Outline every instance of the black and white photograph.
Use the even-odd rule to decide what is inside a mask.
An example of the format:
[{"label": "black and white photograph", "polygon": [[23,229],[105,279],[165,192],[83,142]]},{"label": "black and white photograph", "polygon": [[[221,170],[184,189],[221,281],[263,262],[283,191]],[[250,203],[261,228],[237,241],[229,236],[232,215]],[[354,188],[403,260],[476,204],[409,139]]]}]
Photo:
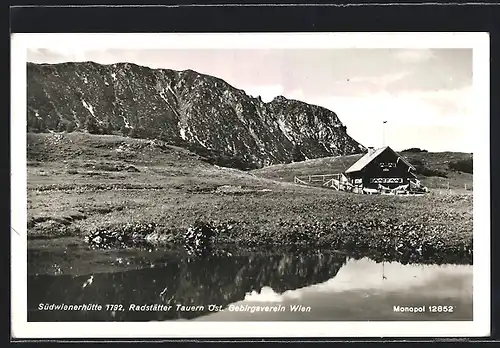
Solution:
[{"label": "black and white photograph", "polygon": [[474,335],[489,333],[489,182],[488,35],[483,33],[371,33],[263,34],[19,34],[13,38],[13,83],[12,146],[13,170],[12,295],[19,332],[45,336],[116,335],[215,336],[248,335],[359,336],[382,332],[397,335]]}]

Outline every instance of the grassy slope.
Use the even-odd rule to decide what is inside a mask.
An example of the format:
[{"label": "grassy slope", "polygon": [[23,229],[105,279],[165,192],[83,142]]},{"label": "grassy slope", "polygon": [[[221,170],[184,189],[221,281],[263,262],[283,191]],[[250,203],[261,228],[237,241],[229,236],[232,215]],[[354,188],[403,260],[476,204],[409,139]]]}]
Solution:
[{"label": "grassy slope", "polygon": [[[447,177],[429,176],[417,175],[423,184],[432,189],[441,189],[448,188],[448,182],[450,188],[459,189],[464,189],[466,183],[468,190],[472,189],[472,174],[454,171],[449,169],[448,163],[452,161],[468,159],[472,155],[465,153],[449,152],[429,153],[423,152],[421,153],[403,153],[401,154],[413,164],[424,163],[426,168],[445,172]],[[357,161],[363,155],[352,155],[350,156],[328,157],[287,164],[283,164],[266,167],[252,171],[257,176],[285,182],[293,182],[294,176],[299,176],[340,173],[344,171]]]},{"label": "grassy slope", "polygon": [[326,189],[303,187],[258,177],[251,173],[213,166],[186,150],[157,142],[119,137],[73,133],[69,134],[28,134],[28,237],[40,236],[72,235],[79,236],[97,228],[111,228],[128,223],[153,223],[158,224],[150,234],[160,236],[161,242],[176,243],[186,228],[198,219],[230,224],[233,228],[221,230],[220,241],[247,246],[294,244],[306,244],[310,246],[335,247],[363,245],[367,248],[378,248],[384,240],[380,235],[387,232],[392,244],[398,239],[426,240],[433,245],[448,248],[455,255],[457,250],[470,250],[472,243],[472,195],[455,193],[448,195],[431,194],[423,197],[377,197],[344,193]]},{"label": "grassy slope", "polygon": [[[28,134],[28,219],[30,227],[40,227],[54,217],[62,223],[68,223],[84,227],[90,222],[94,225],[101,225],[112,221],[165,220],[166,224],[185,227],[197,218],[241,216],[246,214],[242,206],[233,206],[233,202],[247,202],[248,198],[275,197],[285,191],[302,192],[308,194],[310,190],[258,177],[250,173],[211,165],[202,158],[182,148],[166,145],[161,142],[115,136],[78,133],[55,133],[51,134]],[[228,209],[221,211],[217,205],[217,201]],[[38,228],[29,228],[34,233]]]}]

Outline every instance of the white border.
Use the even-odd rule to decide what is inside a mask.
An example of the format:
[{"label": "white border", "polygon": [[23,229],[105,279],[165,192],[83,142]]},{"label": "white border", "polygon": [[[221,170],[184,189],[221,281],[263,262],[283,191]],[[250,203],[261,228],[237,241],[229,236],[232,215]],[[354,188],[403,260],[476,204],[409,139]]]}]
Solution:
[{"label": "white border", "polygon": [[[489,94],[489,33],[341,33],[177,34],[150,34],[12,34],[11,79],[12,94],[11,135],[11,181],[12,185],[11,206],[12,231],[11,246],[11,309],[12,335],[16,338],[172,338],[297,337],[450,337],[486,336],[490,334],[490,235]],[[27,323],[27,267],[26,252],[27,248],[26,127],[26,48],[56,48],[62,46],[68,49],[98,49],[125,48],[129,49],[216,48],[298,48],[302,49],[323,48],[473,48],[473,79],[475,118],[471,127],[475,126],[474,179],[473,306],[474,320],[469,322],[262,322],[211,322],[85,323]]]}]

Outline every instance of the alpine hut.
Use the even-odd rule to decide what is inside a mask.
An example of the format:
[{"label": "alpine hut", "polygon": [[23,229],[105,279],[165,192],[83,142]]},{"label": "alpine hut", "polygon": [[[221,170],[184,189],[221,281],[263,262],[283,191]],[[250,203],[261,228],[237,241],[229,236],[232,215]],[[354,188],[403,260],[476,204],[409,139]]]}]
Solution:
[{"label": "alpine hut", "polygon": [[364,193],[399,193],[412,191],[416,189],[420,191],[420,183],[417,178],[415,172],[415,167],[388,146],[375,149],[369,148],[367,153],[345,171],[345,175],[353,186],[355,192]]}]

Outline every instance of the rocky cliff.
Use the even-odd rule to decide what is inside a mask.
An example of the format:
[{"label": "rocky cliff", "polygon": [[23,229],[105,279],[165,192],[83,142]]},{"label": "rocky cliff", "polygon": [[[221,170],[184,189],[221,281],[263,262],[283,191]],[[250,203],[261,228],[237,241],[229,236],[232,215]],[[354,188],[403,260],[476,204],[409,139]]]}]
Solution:
[{"label": "rocky cliff", "polygon": [[205,157],[214,159],[217,164],[241,168],[256,168],[271,164],[284,163],[312,158],[351,154],[363,152],[365,148],[349,136],[335,113],[324,108],[280,96],[268,103],[248,95],[242,90],[233,87],[219,78],[201,74],[191,70],[179,71],[163,69],[152,69],[128,63],[103,65],[92,62],[44,64],[27,63],[27,131],[34,132],[87,130],[92,133],[121,134],[139,138],[158,138],[187,148]]}]

